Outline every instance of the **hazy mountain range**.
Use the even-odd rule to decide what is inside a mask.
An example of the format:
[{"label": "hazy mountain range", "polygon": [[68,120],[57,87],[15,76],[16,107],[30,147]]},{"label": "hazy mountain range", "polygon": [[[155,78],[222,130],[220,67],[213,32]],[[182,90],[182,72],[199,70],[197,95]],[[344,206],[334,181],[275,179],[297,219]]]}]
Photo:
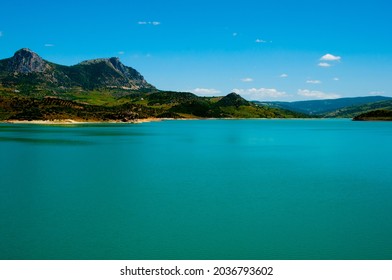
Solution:
[{"label": "hazy mountain range", "polygon": [[256,104],[300,112],[311,116],[328,117],[352,117],[363,111],[375,109],[386,109],[390,107],[392,108],[392,98],[381,96],[368,96],[364,97],[343,98],[320,100],[298,101],[294,102],[263,102],[255,101]]}]

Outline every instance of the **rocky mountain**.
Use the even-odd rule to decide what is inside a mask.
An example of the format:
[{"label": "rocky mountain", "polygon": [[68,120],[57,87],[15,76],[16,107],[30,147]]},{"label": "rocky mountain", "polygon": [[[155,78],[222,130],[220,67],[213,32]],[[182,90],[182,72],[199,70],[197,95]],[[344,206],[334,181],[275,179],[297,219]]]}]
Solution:
[{"label": "rocky mountain", "polygon": [[60,65],[44,60],[37,53],[25,48],[16,52],[13,57],[6,59],[0,60],[0,84],[7,87],[17,87],[21,85],[25,86],[45,88],[56,88],[60,87],[69,88],[77,87],[88,90],[109,87],[120,87],[132,90],[151,90],[156,88],[148,83],[138,71],[121,63],[119,59],[114,57],[113,58],[88,60],[73,66],[66,66]]},{"label": "rocky mountain", "polygon": [[19,73],[23,74],[32,73],[41,73],[46,72],[52,70],[52,67],[39,56],[37,54],[26,48],[25,48],[16,52],[12,58],[8,60],[8,62],[5,69],[11,73]]}]

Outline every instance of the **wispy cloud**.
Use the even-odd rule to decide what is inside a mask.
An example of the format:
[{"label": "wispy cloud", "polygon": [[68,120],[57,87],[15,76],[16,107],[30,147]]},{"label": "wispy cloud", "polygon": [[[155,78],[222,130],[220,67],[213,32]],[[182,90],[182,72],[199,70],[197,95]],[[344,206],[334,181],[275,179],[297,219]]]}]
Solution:
[{"label": "wispy cloud", "polygon": [[328,63],[324,62],[320,62],[318,65],[318,66],[328,68],[326,67],[331,67],[332,65]]},{"label": "wispy cloud", "polygon": [[337,77],[334,77],[333,79],[334,81],[338,81],[341,80]]},{"label": "wispy cloud", "polygon": [[140,21],[136,24],[143,25],[152,25],[156,26],[161,24],[161,22],[157,21]]},{"label": "wispy cloud", "polygon": [[3,32],[1,30],[0,32],[0,37],[4,36],[3,35]]},{"label": "wispy cloud", "polygon": [[284,98],[288,96],[287,92],[281,91],[276,90],[278,89],[270,88],[251,88],[247,89],[233,89],[232,91],[236,93],[241,95],[243,97],[248,100],[261,100],[259,101],[268,100],[275,100]]},{"label": "wispy cloud", "polygon": [[120,55],[124,55],[126,53],[123,51],[119,51],[118,54]]},{"label": "wispy cloud", "polygon": [[341,96],[337,94],[333,93],[325,93],[321,91],[316,91],[305,89],[303,90],[299,88],[297,94],[301,96],[309,98],[324,99],[333,99],[340,98]]},{"label": "wispy cloud", "polygon": [[319,59],[322,61],[340,61],[341,59],[341,57],[340,56],[336,56],[331,54],[326,54]]},{"label": "wispy cloud", "polygon": [[288,75],[284,73],[280,75],[280,78],[287,78],[288,76]]},{"label": "wispy cloud", "polygon": [[221,93],[222,92],[216,89],[210,88],[196,88],[191,91],[194,93],[200,95],[212,95]]},{"label": "wispy cloud", "polygon": [[238,34],[239,33],[235,32],[233,33],[232,34],[233,38],[234,37],[238,36]]},{"label": "wispy cloud", "polygon": [[320,84],[323,83],[319,80],[307,80],[306,83],[311,84]]},{"label": "wispy cloud", "polygon": [[52,44],[46,43],[48,44],[44,44],[45,47],[53,47],[56,45]]},{"label": "wispy cloud", "polygon": [[250,78],[249,77],[241,79],[242,82],[253,82],[254,81],[253,78]]},{"label": "wispy cloud", "polygon": [[256,39],[255,42],[258,43],[267,43],[267,41],[260,39]]}]

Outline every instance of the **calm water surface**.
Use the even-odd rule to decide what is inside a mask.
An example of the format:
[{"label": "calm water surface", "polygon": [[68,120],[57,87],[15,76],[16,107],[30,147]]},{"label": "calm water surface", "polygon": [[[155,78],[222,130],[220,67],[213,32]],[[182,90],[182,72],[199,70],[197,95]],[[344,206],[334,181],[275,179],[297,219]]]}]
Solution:
[{"label": "calm water surface", "polygon": [[139,124],[55,126],[0,124],[0,259],[392,259],[392,122],[354,122],[347,120],[208,120],[202,121],[173,121]]}]

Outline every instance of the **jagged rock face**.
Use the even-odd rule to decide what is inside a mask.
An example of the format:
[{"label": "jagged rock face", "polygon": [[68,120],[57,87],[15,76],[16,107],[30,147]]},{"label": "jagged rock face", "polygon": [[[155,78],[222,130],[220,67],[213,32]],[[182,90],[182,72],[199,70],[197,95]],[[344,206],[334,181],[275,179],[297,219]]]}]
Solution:
[{"label": "jagged rock face", "polygon": [[80,65],[90,65],[90,66],[95,64],[104,63],[108,66],[113,69],[119,74],[125,78],[136,79],[144,79],[142,75],[134,69],[130,67],[128,67],[121,63],[118,57],[111,57],[113,58],[94,59],[81,62]]},{"label": "jagged rock face", "polygon": [[124,75],[127,76],[126,74],[128,73],[128,72],[125,66],[120,62],[119,58],[115,57],[111,57],[113,58],[108,59],[109,64],[115,69]]},{"label": "jagged rock face", "polygon": [[[119,58],[115,57],[110,58],[96,59],[84,61],[79,64],[74,66],[75,68],[82,67],[86,67],[84,72],[94,71],[97,74],[88,79],[89,83],[98,84],[102,86],[115,87],[123,87],[131,89],[136,90],[144,88],[154,88],[153,86],[147,83],[147,82],[141,74],[133,68],[126,66],[120,62]],[[100,68],[99,72],[92,70]]]},{"label": "jagged rock face", "polygon": [[50,69],[50,66],[39,56],[35,53],[30,50],[25,48],[20,50],[16,52],[9,62],[8,66],[8,70],[11,72],[23,73],[44,72]]},{"label": "jagged rock face", "polygon": [[115,57],[113,57],[108,60],[109,62],[113,67],[115,69],[128,78],[135,78],[144,80],[143,76],[135,70],[129,67],[127,67],[123,64],[120,62],[119,58]]},{"label": "jagged rock face", "polygon": [[147,82],[141,74],[133,68],[126,66],[120,62],[119,58],[111,58],[88,60],[73,66],[64,66],[55,64],[44,60],[34,52],[28,49],[21,49],[15,53],[13,57],[6,59],[0,60],[0,83],[7,85],[29,84],[31,86],[39,85],[40,88],[51,87],[63,87],[67,88],[74,87],[78,87],[89,90],[97,88],[120,88],[134,90],[146,90],[155,89],[155,87]]}]

